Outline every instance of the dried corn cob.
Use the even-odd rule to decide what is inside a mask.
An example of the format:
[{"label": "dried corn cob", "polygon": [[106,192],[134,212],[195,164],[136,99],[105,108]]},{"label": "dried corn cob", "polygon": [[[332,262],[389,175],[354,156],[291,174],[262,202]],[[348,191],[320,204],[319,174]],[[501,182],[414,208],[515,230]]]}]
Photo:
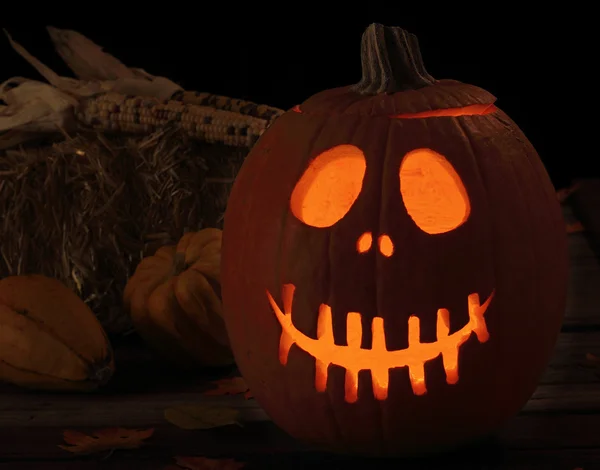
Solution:
[{"label": "dried corn cob", "polygon": [[235,112],[241,114],[255,117],[266,120],[270,122],[284,113],[284,110],[266,105],[260,105],[250,101],[246,101],[218,95],[203,92],[185,91],[177,91],[170,100],[179,101],[183,103],[204,106],[208,106],[217,109]]},{"label": "dried corn cob", "polygon": [[258,138],[269,124],[267,120],[235,112],[171,100],[163,102],[153,98],[134,97],[113,93],[109,93],[82,101],[77,114],[78,120],[96,129],[141,133],[149,133],[169,125],[178,125],[192,137],[211,143],[222,143],[229,146],[252,147]]}]

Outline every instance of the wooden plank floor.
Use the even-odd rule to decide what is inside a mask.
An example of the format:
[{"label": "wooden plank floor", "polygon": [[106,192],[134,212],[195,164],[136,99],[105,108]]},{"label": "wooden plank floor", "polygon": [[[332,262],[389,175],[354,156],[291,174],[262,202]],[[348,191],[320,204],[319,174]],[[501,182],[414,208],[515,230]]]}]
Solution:
[{"label": "wooden plank floor", "polygon": [[[39,470],[112,469],[143,470],[164,469],[176,455],[192,456],[196,455],[233,457],[249,463],[246,468],[311,469],[344,469],[358,461],[364,468],[433,469],[529,469],[600,470],[600,367],[594,368],[586,359],[587,352],[600,356],[600,264],[593,237],[600,242],[600,181],[588,181],[577,197],[572,196],[564,209],[566,221],[573,222],[573,212],[591,230],[587,233],[574,233],[568,236],[571,261],[570,289],[565,321],[552,360],[535,393],[520,414],[508,423],[497,436],[470,448],[428,459],[396,461],[363,461],[318,453],[300,446],[273,425],[254,401],[238,396],[202,396],[211,377],[199,377],[192,380],[156,363],[149,352],[134,341],[115,345],[119,368],[111,384],[101,393],[87,395],[27,393],[10,386],[0,386],[0,470]],[[144,448],[132,451],[117,451],[104,461],[99,456],[77,457],[59,448],[64,429],[84,431],[113,426],[134,427],[155,427],[155,434]],[[163,416],[164,408],[190,402],[234,407],[240,410],[244,426],[231,426],[205,431],[184,431],[166,422]]]}]

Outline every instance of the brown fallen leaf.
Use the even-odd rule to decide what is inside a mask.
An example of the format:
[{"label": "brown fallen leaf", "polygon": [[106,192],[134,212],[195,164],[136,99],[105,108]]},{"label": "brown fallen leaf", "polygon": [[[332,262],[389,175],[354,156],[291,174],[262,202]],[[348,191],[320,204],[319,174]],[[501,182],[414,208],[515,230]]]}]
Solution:
[{"label": "brown fallen leaf", "polygon": [[565,202],[568,197],[575,191],[579,188],[579,183],[575,183],[569,187],[561,189],[556,192],[558,200],[561,203]]},{"label": "brown fallen leaf", "polygon": [[594,371],[595,375],[600,377],[600,356],[587,352],[585,355],[585,359],[578,364],[582,367]]},{"label": "brown fallen leaf", "polygon": [[217,388],[208,391],[203,394],[209,396],[231,395],[244,394],[244,397],[247,399],[253,398],[252,394],[249,389],[246,383],[242,377],[234,377],[215,381],[213,384],[217,385]]},{"label": "brown fallen leaf", "polygon": [[70,452],[78,454],[87,454],[118,449],[133,449],[138,448],[142,445],[144,440],[152,436],[154,432],[153,428],[138,430],[140,429],[112,428],[106,428],[95,431],[90,436],[74,430],[66,430],[63,432],[64,442],[71,445],[59,445],[58,447]]},{"label": "brown fallen leaf", "polygon": [[192,405],[180,405],[175,407],[167,408],[164,412],[165,419],[174,425],[182,429],[191,430],[208,429],[225,426],[233,424],[242,425],[238,422],[239,414],[239,410],[230,408],[191,404]]},{"label": "brown fallen leaf", "polygon": [[600,357],[588,352],[587,354],[586,352],[586,362],[587,360],[590,364],[599,365],[600,363]]},{"label": "brown fallen leaf", "polygon": [[169,466],[164,470],[179,470],[183,469],[188,470],[238,470],[244,467],[246,464],[242,462],[239,462],[233,459],[211,459],[204,457],[179,457],[175,457],[176,465]]},{"label": "brown fallen leaf", "polygon": [[576,222],[572,223],[567,223],[566,226],[567,233],[576,233],[581,232],[585,230],[581,222]]}]

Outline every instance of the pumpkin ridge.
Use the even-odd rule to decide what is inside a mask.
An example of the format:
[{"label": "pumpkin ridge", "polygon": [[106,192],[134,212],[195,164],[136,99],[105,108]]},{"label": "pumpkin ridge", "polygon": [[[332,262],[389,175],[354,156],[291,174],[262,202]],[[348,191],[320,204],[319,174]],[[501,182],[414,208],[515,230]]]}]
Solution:
[{"label": "pumpkin ridge", "polygon": [[[326,393],[327,401],[327,408],[328,414],[333,424],[336,435],[336,439],[346,439],[347,433],[338,409],[335,398],[332,393]],[[333,272],[332,265],[334,265],[332,258],[334,240],[331,232],[329,230],[326,235],[327,239],[326,243],[327,247],[327,261],[326,265],[327,273],[327,287],[328,295],[331,299],[334,291],[332,287]],[[357,119],[355,124],[352,125],[351,135],[357,134],[363,124],[363,119]],[[320,136],[326,131],[326,127],[323,127],[318,135]],[[330,121],[334,119],[335,115],[329,115],[327,119]],[[313,142],[310,148],[314,148]],[[356,116],[357,112],[352,115]]]},{"label": "pumpkin ridge", "polygon": [[[210,283],[205,275],[197,271],[193,271],[201,277],[195,282],[203,282],[202,288],[198,288],[199,293],[193,293],[190,295],[187,291],[186,286],[180,286],[180,282],[176,282],[173,287],[174,294],[179,306],[181,313],[187,315],[193,323],[197,325],[199,329],[209,334],[215,342],[223,346],[229,347],[229,340],[225,331],[220,304],[220,297],[214,290],[210,292]],[[190,312],[187,308],[191,302],[200,303],[204,308],[203,322],[195,311]]]},{"label": "pumpkin ridge", "polygon": [[216,276],[213,276],[212,273],[208,273],[201,269],[196,265],[196,261],[188,270],[193,271],[203,276],[206,280],[213,291],[217,296],[220,300],[222,298],[221,293],[220,279]]},{"label": "pumpkin ridge", "polygon": [[[290,221],[293,217],[286,205],[286,210],[282,211],[281,221],[279,222],[278,229],[277,241],[275,245],[277,252],[276,259],[278,260],[275,264],[273,270],[273,282],[279,286],[283,284],[283,276],[286,259],[284,245],[283,241],[287,239]],[[335,435],[335,439],[343,439],[342,427],[331,396],[327,394],[327,401],[326,412],[334,430]],[[313,149],[316,143],[326,130],[328,121],[334,117],[333,115],[324,113],[315,117],[321,121],[317,131],[312,134],[306,145],[307,149]],[[248,194],[252,195],[256,190],[260,188],[258,182],[265,169],[272,165],[272,160],[279,158],[276,152],[272,152],[261,166],[257,166],[253,182],[248,188]],[[248,245],[245,240],[240,255],[239,265],[243,265],[242,260],[253,250],[247,250]],[[286,386],[283,400],[289,405],[293,404],[294,400],[292,395]],[[295,177],[295,182],[302,175],[306,167],[305,162],[298,165]],[[326,265],[327,273],[327,283],[331,286],[331,259],[328,257]],[[328,233],[328,245],[330,249],[331,237]],[[249,205],[248,213],[254,208]],[[244,325],[244,329],[248,330],[248,326]],[[276,121],[273,126],[277,126],[278,122]],[[227,233],[224,226],[224,235]],[[287,380],[284,375],[283,380]]]},{"label": "pumpkin ridge", "polygon": [[172,270],[168,277],[174,277],[178,276],[183,272],[189,267],[185,260],[185,252],[179,251],[174,254],[172,264]]},{"label": "pumpkin ridge", "polygon": [[[283,213],[278,232],[277,249],[278,250],[277,259],[280,260],[275,267],[275,281],[279,283],[279,285],[283,284],[282,279],[282,273],[284,268],[285,260],[282,255],[283,249],[283,241],[286,237],[286,230],[288,227],[289,219],[293,217],[287,209]],[[319,115],[319,118],[323,118],[323,121],[319,127],[319,130],[312,135],[310,140],[307,145],[307,148],[312,149],[315,144],[325,131],[327,121],[333,116],[328,114]],[[257,171],[253,183],[250,187],[250,191],[255,191],[258,185],[257,183],[260,178],[261,172],[264,168],[271,164],[270,158],[278,158],[277,154],[273,153],[264,160],[263,164]],[[305,162],[299,165],[296,177],[296,181],[299,179],[305,170]],[[248,210],[252,209],[249,205]]]}]

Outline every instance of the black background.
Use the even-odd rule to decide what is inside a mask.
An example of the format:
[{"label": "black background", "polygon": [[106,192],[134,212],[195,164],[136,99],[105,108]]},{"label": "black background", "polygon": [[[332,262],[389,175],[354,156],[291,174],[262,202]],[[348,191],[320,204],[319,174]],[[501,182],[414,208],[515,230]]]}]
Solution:
[{"label": "black background", "polygon": [[[129,66],[142,68],[152,74],[166,76],[189,90],[204,91],[250,100],[287,109],[323,89],[354,83],[360,79],[360,38],[365,27],[373,21],[400,26],[418,35],[426,68],[435,78],[451,78],[480,86],[498,97],[497,105],[514,119],[537,149],[555,185],[560,188],[580,176],[600,176],[600,169],[596,169],[595,128],[600,87],[595,81],[595,52],[591,47],[594,31],[582,21],[592,13],[566,11],[564,5],[562,10],[537,12],[541,15],[523,18],[522,12],[515,9],[504,20],[491,13],[470,12],[471,16],[440,12],[409,16],[392,12],[371,17],[348,8],[344,20],[324,21],[292,20],[292,15],[274,11],[272,21],[267,18],[236,23],[222,16],[201,15],[191,21],[155,17],[153,21],[130,20],[119,23],[99,20],[96,27],[90,20],[69,22],[48,22],[55,27],[78,30]],[[46,29],[42,26],[6,27],[13,37],[58,74],[70,76],[69,70],[55,53]],[[0,37],[1,81],[16,76],[39,78],[37,72],[12,50],[4,38]],[[437,7],[431,4],[430,11],[435,12]]]}]

